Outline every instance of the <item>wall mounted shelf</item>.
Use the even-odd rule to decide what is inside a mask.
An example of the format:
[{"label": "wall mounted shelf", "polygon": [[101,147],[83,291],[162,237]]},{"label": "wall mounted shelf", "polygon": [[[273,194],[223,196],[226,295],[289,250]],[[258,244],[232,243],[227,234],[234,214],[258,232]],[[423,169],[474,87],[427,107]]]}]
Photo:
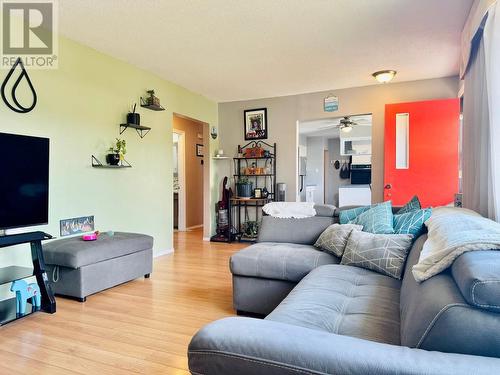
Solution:
[{"label": "wall mounted shelf", "polygon": [[104,164],[99,161],[93,154],[91,158],[92,167],[97,168],[117,169],[126,168],[130,168],[132,167],[125,159],[121,160],[119,165],[114,165]]},{"label": "wall mounted shelf", "polygon": [[124,123],[125,124],[120,124],[120,136],[127,128],[131,128],[136,129],[137,132],[140,137],[143,138],[148,134],[151,129],[150,127],[143,126],[134,124]]},{"label": "wall mounted shelf", "polygon": [[141,96],[140,98],[140,102],[141,102],[140,106],[143,108],[144,108],[155,111],[163,111],[166,109],[160,105],[148,104],[147,103]]}]

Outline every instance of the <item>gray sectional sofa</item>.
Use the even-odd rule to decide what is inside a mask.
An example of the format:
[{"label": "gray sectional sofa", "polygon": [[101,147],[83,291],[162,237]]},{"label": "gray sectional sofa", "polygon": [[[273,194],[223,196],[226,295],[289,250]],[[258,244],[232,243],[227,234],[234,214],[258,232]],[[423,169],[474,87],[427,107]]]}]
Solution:
[{"label": "gray sectional sofa", "polygon": [[500,318],[500,252],[484,251],[464,254],[446,271],[420,284],[414,280],[410,269],[417,261],[426,238],[425,234],[416,240],[409,254],[403,279],[399,280],[364,269],[339,264],[339,259],[312,246],[323,230],[338,219],[338,211],[332,207],[320,206],[316,217],[304,219],[278,219],[265,216],[258,243],[240,251],[231,258],[230,268],[233,275],[234,306],[237,311],[266,316],[262,319],[239,317],[222,319],[206,326],[193,337],[188,351],[190,371],[194,374],[347,374],[351,375],[372,374],[500,374]]}]

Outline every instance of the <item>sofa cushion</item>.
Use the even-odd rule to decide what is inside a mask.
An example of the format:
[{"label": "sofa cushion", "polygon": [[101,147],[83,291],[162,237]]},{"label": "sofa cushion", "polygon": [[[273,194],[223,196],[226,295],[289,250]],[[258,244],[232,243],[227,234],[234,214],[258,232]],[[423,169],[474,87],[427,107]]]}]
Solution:
[{"label": "sofa cushion", "polygon": [[322,204],[318,204],[313,206],[316,211],[316,216],[325,217],[334,217],[336,209],[336,207],[332,205]]},{"label": "sofa cushion", "polygon": [[268,243],[264,242],[255,244],[238,252],[231,257],[230,262],[230,266],[231,272],[235,275],[264,278],[297,282],[299,281],[312,270],[319,266],[327,264],[339,264],[339,259],[333,255],[317,250],[313,246],[288,243]]},{"label": "sofa cushion", "polygon": [[354,220],[362,213],[370,209],[371,206],[362,206],[360,207],[350,208],[346,208],[339,210],[339,220],[340,224],[347,224]]},{"label": "sofa cushion", "polygon": [[130,254],[146,250],[151,250],[153,246],[153,237],[141,234],[120,232],[115,232],[113,236],[102,233],[96,241],[83,241],[79,236],[62,239],[57,240],[43,244],[43,250],[45,263],[67,267],[76,269],[90,264],[94,264],[102,261]]},{"label": "sofa cushion", "polygon": [[352,231],[349,238],[340,264],[354,266],[369,269],[385,275],[400,279],[403,271],[405,262],[413,240],[413,236],[408,234],[397,234],[389,235],[368,233],[359,231]]},{"label": "sofa cushion", "polygon": [[355,218],[351,223],[361,225],[363,226],[363,231],[368,232],[379,234],[390,234],[394,233],[393,224],[393,216],[391,200],[386,202],[375,205]]},{"label": "sofa cushion", "polygon": [[431,207],[427,209],[419,209],[409,212],[401,214],[395,214],[393,222],[394,226],[394,230],[396,234],[412,234],[416,240],[423,232],[425,228],[424,224],[426,220],[430,218],[432,211]]},{"label": "sofa cushion", "polygon": [[414,244],[408,258],[401,290],[401,345],[435,351],[487,356],[500,357],[500,314],[471,306],[464,298],[453,278],[449,269],[421,283],[417,283],[411,272],[411,268],[418,261],[421,249],[428,236],[423,234]]},{"label": "sofa cushion", "polygon": [[403,214],[411,212],[416,210],[420,210],[421,208],[421,204],[419,200],[418,196],[415,195],[398,211],[398,214]]},{"label": "sofa cushion", "polygon": [[320,250],[328,252],[340,258],[343,254],[349,237],[353,230],[361,231],[363,227],[359,225],[351,224],[341,224],[335,223],[328,227],[320,236],[314,245],[315,247],[320,249]]},{"label": "sofa cushion", "polygon": [[334,223],[334,218],[329,216],[317,216],[300,219],[290,219],[278,218],[270,216],[264,216],[259,229],[258,242],[277,242],[313,245],[323,231],[329,226]]},{"label": "sofa cushion", "polygon": [[482,308],[500,312],[500,251],[483,251],[477,252],[465,253],[456,259],[451,268],[453,277],[459,288],[463,296],[469,304]]},{"label": "sofa cushion", "polygon": [[366,270],[349,266],[335,265],[325,265],[315,269],[301,281],[266,319],[349,336],[380,342],[398,345],[400,341],[400,328],[399,307],[400,281]]}]

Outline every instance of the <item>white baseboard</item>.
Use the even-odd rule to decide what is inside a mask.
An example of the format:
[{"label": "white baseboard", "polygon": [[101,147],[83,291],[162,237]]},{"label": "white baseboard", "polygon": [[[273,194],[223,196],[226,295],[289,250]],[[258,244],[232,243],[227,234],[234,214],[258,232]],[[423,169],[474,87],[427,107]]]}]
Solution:
[{"label": "white baseboard", "polygon": [[204,227],[203,226],[203,224],[199,224],[201,225],[190,226],[192,227],[187,227],[186,230],[192,230],[200,228]]},{"label": "white baseboard", "polygon": [[210,237],[203,237],[203,241],[208,241],[209,242],[210,241]]},{"label": "white baseboard", "polygon": [[162,256],[167,255],[174,253],[174,249],[172,248],[170,249],[162,250],[153,255],[154,258]]}]

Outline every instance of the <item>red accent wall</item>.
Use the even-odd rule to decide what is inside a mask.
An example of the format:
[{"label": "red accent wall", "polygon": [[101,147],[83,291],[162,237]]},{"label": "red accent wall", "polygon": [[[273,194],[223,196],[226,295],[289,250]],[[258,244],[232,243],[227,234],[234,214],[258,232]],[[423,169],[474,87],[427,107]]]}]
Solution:
[{"label": "red accent wall", "polygon": [[[414,195],[418,196],[424,207],[450,204],[454,199],[454,194],[458,192],[459,174],[459,116],[460,112],[459,99],[434,100],[408,103],[390,104],[386,105],[385,112],[385,148],[384,171],[384,186],[391,183],[392,189],[384,189],[384,200],[392,200],[393,205],[401,205],[405,203]],[[409,113],[409,169],[395,169],[396,113]]]}]

